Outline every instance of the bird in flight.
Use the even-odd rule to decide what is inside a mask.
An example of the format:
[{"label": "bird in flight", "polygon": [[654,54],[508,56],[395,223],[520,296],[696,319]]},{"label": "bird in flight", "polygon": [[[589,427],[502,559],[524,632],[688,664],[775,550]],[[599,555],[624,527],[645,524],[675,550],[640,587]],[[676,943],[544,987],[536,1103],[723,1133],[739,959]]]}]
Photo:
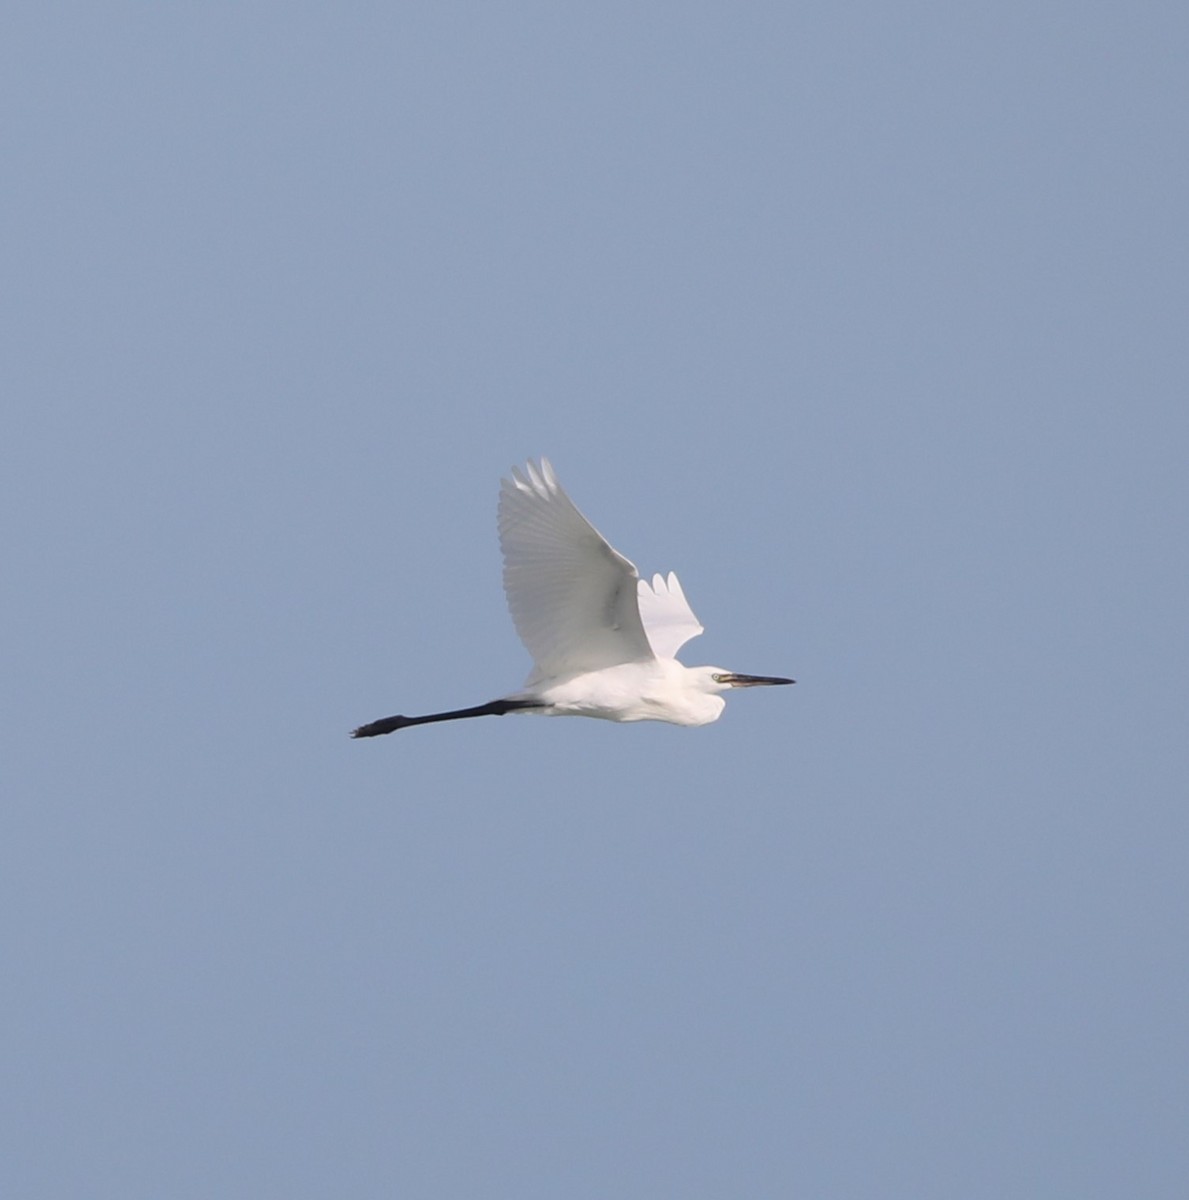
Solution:
[{"label": "bird in flight", "polygon": [[569,499],[546,458],[529,463],[502,481],[497,521],[504,564],[503,582],[515,628],[536,664],[522,690],[482,705],[418,716],[394,715],[357,727],[351,737],[373,737],[416,725],[506,713],[591,717],[620,722],[654,720],[695,727],[716,721],[726,705],[721,695],[734,688],[793,684],[790,678],[741,674],[712,666],[686,667],[674,657],[684,643],[703,632],[674,573],[641,581],[635,566],[611,546]]}]

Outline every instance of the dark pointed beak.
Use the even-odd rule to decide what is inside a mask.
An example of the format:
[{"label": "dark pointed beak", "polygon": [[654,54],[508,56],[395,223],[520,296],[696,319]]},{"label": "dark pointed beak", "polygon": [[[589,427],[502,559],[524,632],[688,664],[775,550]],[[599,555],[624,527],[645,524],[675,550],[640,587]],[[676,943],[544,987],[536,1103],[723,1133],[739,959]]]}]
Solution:
[{"label": "dark pointed beak", "polygon": [[721,677],[722,681],[734,687],[772,686],[794,684],[795,680],[788,678],[751,675],[734,673],[728,673]]}]

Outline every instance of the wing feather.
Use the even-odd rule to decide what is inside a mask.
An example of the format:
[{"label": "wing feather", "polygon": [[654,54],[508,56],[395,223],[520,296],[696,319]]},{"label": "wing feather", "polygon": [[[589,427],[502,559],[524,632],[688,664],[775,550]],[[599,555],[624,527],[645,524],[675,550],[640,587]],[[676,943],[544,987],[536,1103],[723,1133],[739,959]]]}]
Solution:
[{"label": "wing feather", "polygon": [[638,586],[638,603],[641,618],[654,653],[659,658],[674,658],[681,647],[689,640],[701,634],[704,630],[691,608],[675,573],[670,572],[667,578],[659,574],[654,575],[651,585],[646,580],[640,580]]},{"label": "wing feather", "polygon": [[501,482],[498,521],[504,564],[503,581],[515,628],[536,663],[530,681],[655,657],[642,623],[637,596],[638,573],[634,565],[612,548],[569,499],[546,459],[539,466],[531,462]]}]

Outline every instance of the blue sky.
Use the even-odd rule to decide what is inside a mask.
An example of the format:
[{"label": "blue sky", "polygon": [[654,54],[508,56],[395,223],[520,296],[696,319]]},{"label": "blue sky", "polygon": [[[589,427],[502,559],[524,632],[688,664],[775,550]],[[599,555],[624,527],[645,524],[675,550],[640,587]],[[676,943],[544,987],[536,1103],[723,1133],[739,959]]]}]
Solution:
[{"label": "blue sky", "polygon": [[[6,646],[3,701],[4,1193],[24,1196],[197,1197],[1180,1197],[1189,1168],[1186,925],[1187,304],[1186,15],[1181,5],[638,4],[31,6],[11,18],[0,50],[7,185],[0,196],[6,432],[0,444]],[[702,730],[506,718],[430,727],[358,744],[346,732],[373,717],[479,703],[518,687],[529,667],[503,606],[493,511],[500,474],[543,453],[589,518],[645,572],[676,569],[706,630],[684,659],[798,678],[797,688],[734,695],[721,722]]]}]

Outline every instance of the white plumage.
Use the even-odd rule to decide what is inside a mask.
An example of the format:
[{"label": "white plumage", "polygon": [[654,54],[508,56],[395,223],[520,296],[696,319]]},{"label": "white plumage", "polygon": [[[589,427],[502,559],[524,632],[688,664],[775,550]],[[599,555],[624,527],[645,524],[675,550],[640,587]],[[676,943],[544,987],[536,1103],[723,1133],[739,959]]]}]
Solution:
[{"label": "white plumage", "polygon": [[514,625],[535,663],[523,690],[484,705],[417,717],[394,716],[359,727],[351,736],[368,738],[410,725],[512,712],[589,716],[618,721],[659,720],[681,725],[702,725],[717,719],[724,706],[721,694],[734,687],[787,684],[794,681],[781,677],[743,675],[714,667],[686,668],[674,656],[687,641],[703,632],[674,573],[641,581],[633,563],[616,551],[568,498],[547,459],[515,470],[501,485],[498,526],[504,562],[504,585]]},{"label": "white plumage", "polygon": [[667,577],[658,574],[654,575],[651,585],[645,580],[639,580],[637,597],[641,617],[653,653],[659,658],[675,657],[678,650],[688,641],[705,631],[690,607],[675,572],[670,572]]},{"label": "white plumage", "polygon": [[637,572],[634,565],[612,548],[575,506],[559,484],[547,459],[538,466],[531,462],[502,481],[498,512],[498,526],[504,563],[503,582],[513,622],[535,665],[527,686],[538,680],[654,658],[637,601]]}]

